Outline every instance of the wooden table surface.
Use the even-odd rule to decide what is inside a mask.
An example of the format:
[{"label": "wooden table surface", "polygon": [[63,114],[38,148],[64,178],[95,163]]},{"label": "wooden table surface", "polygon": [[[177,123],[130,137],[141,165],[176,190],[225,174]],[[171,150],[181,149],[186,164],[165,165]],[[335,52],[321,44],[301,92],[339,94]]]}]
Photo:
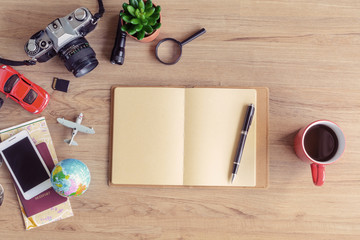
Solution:
[{"label": "wooden table surface", "polygon": [[[359,239],[360,235],[360,137],[360,1],[354,0],[299,0],[295,1],[279,0],[170,1],[158,0],[157,4],[161,5],[163,24],[160,35],[155,42],[144,44],[128,38],[126,44],[126,57],[124,66],[110,64],[109,60],[114,41],[121,1],[105,0],[106,12],[95,30],[86,36],[100,63],[94,71],[80,78],[76,78],[68,71],[58,57],[31,67],[14,67],[20,72],[49,92],[51,96],[50,104],[40,116],[46,117],[59,159],[72,158],[80,159],[89,166],[92,176],[90,188],[84,195],[70,200],[76,216],[29,231],[25,231],[17,200],[8,170],[4,167],[0,168],[0,182],[5,188],[5,200],[0,209],[0,239],[205,239]],[[112,85],[165,86],[242,86],[246,87],[267,86],[270,91],[269,136],[269,150],[270,160],[268,189],[219,189],[108,187],[108,178],[110,103],[110,89]],[[40,30],[56,18],[65,16],[80,6],[88,7],[93,13],[97,12],[97,1],[80,1],[0,0],[0,53],[2,57],[18,60],[28,59],[22,47],[32,34]],[[347,142],[346,150],[341,160],[326,168],[326,181],[323,187],[315,187],[311,181],[310,167],[297,159],[292,148],[294,135],[300,128],[317,119],[329,119],[339,124],[345,133]],[[160,38],[171,37],[181,40],[203,27],[207,29],[207,33],[184,47],[182,60],[174,66],[165,66],[156,61],[154,54],[155,45]],[[84,113],[83,125],[93,126],[97,133],[93,136],[77,134],[78,147],[68,147],[63,141],[71,132],[55,122],[57,117],[75,119],[80,112]],[[27,112],[11,100],[7,99],[0,111],[0,129],[39,117]],[[52,90],[51,85],[53,76],[70,80],[69,93]]]}]

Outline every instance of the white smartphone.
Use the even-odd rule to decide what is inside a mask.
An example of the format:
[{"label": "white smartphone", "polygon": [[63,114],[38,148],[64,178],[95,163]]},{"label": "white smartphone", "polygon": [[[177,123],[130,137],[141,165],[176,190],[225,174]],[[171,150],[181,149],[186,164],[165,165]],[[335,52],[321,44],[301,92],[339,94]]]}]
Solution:
[{"label": "white smartphone", "polygon": [[25,129],[17,134],[0,143],[0,153],[22,195],[27,200],[31,199],[51,187],[50,173],[29,134]]}]

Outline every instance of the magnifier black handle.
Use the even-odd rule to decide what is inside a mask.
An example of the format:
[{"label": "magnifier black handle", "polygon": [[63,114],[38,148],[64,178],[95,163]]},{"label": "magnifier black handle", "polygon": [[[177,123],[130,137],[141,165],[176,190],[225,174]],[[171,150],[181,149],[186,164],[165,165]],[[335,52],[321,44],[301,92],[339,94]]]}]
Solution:
[{"label": "magnifier black handle", "polygon": [[[110,61],[112,64],[116,64],[123,65],[125,56],[125,50],[126,36],[126,32],[122,31],[121,28],[122,27],[121,18],[120,14],[119,13],[119,18],[116,36],[115,43],[112,52],[111,56]],[[122,12],[122,11],[123,10],[119,11]]]},{"label": "magnifier black handle", "polygon": [[206,33],[206,32],[205,28],[203,28],[197,32],[185,40],[181,42],[181,45],[184,45],[197,38],[205,33]]}]

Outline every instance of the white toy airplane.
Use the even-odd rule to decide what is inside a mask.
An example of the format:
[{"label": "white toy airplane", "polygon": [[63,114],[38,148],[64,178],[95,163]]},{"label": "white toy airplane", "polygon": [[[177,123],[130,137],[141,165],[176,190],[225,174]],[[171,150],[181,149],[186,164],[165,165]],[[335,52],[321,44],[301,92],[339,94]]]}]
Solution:
[{"label": "white toy airplane", "polygon": [[90,134],[94,134],[95,132],[93,128],[91,128],[81,125],[82,119],[83,119],[83,115],[84,114],[80,113],[75,122],[70,121],[63,118],[57,118],[57,120],[58,122],[66,127],[74,129],[73,130],[71,139],[67,139],[63,141],[69,144],[69,145],[73,145],[77,146],[78,145],[76,141],[74,141],[74,138],[78,132],[78,131],[81,132]]}]

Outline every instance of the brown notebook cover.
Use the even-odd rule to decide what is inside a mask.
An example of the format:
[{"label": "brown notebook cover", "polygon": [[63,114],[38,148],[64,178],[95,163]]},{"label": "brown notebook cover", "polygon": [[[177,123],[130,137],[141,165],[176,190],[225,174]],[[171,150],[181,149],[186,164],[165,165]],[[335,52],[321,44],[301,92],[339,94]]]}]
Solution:
[{"label": "brown notebook cover", "polygon": [[[268,88],[196,88],[132,87],[120,86],[112,88],[112,111],[109,185],[136,185],[149,186],[153,185],[231,187],[239,187],[264,188],[268,185]],[[253,125],[250,129],[242,160],[239,181],[233,185],[228,182],[231,172],[233,155],[229,153],[235,150],[237,143],[236,137],[239,133],[243,118],[242,108],[246,108],[246,104],[255,102],[256,110]],[[201,170],[209,165],[209,170]]]}]

